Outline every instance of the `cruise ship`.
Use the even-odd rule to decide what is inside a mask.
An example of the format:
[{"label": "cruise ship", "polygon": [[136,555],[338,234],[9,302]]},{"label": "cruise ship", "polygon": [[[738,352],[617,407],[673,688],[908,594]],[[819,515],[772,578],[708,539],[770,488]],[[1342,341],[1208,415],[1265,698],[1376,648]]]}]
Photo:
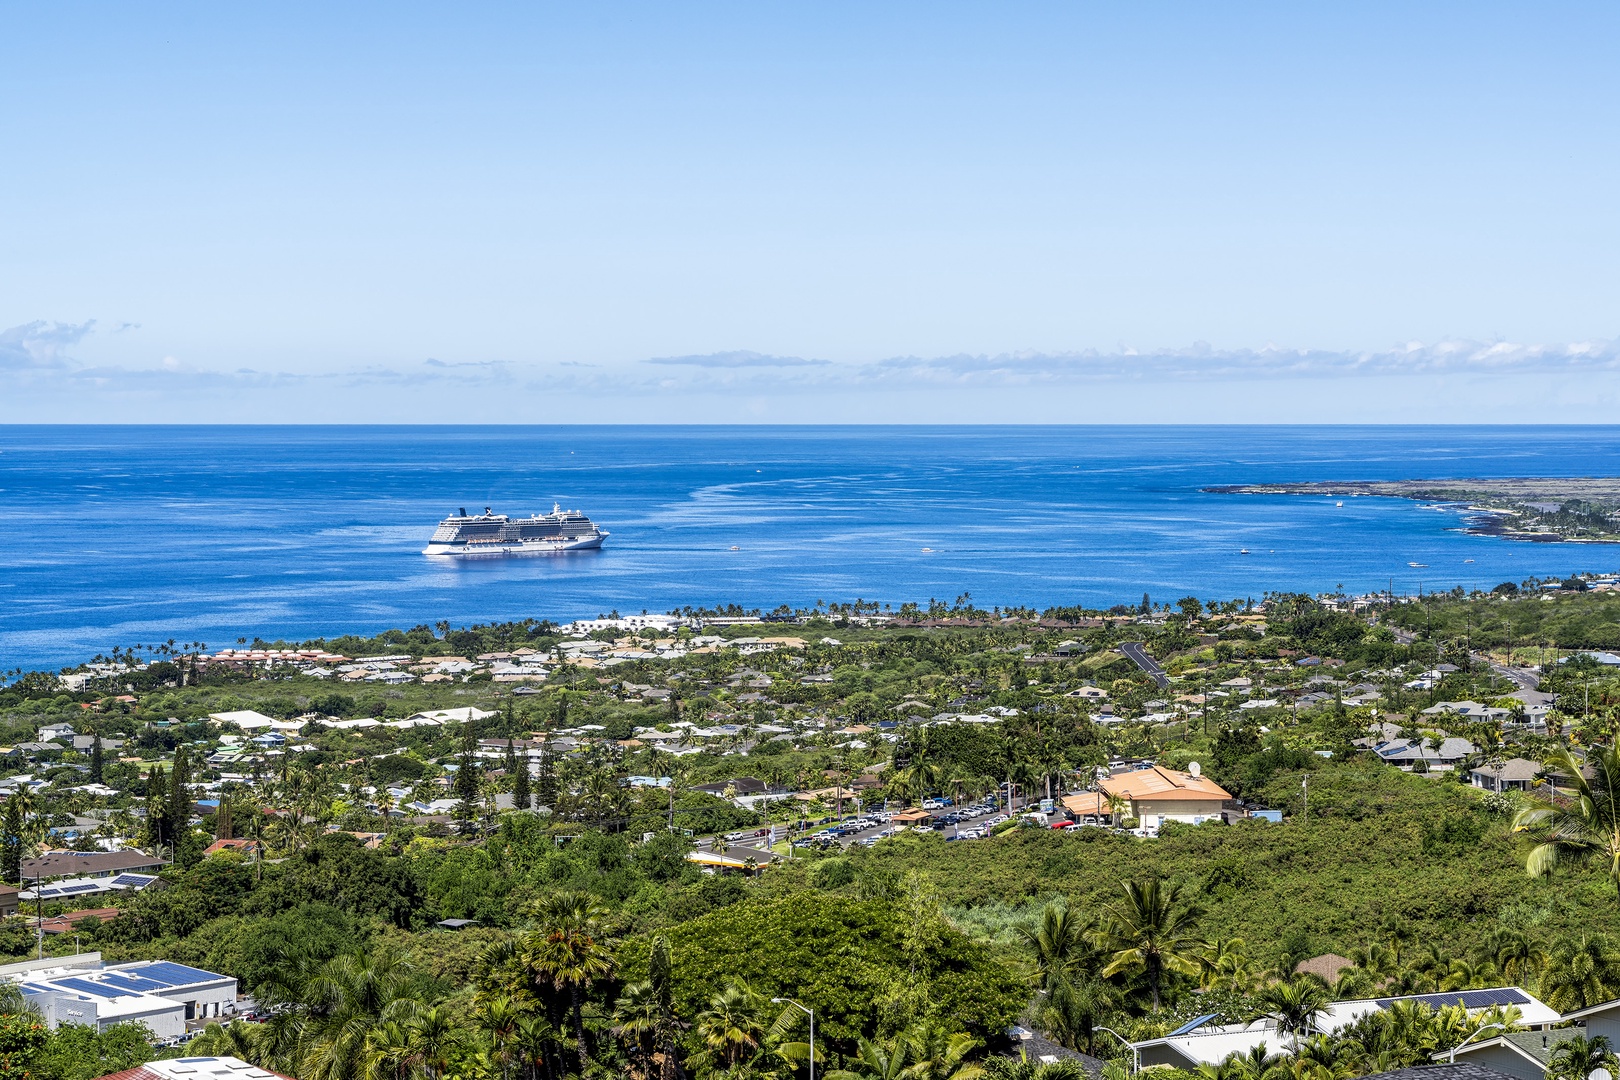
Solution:
[{"label": "cruise ship", "polygon": [[564,510],[555,504],[550,514],[515,518],[495,513],[487,506],[482,515],[467,515],[465,508],[440,522],[423,554],[453,556],[518,555],[599,549],[609,533],[599,528],[580,511]]}]

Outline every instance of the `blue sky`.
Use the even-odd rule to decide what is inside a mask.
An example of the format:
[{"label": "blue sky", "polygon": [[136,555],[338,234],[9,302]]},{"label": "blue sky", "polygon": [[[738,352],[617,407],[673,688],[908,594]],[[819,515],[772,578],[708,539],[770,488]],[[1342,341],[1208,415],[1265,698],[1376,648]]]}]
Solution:
[{"label": "blue sky", "polygon": [[1615,5],[823,5],[91,5],[0,8],[8,55],[0,76],[0,377],[0,420],[773,421],[1611,420],[1619,400],[1620,72],[1610,55],[1620,24]]}]

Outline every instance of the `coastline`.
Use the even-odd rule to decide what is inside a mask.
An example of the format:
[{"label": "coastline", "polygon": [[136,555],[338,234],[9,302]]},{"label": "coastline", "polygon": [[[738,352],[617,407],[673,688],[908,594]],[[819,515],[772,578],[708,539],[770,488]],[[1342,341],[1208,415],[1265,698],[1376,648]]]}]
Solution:
[{"label": "coastline", "polygon": [[1620,510],[1620,477],[1547,478],[1523,477],[1497,479],[1455,478],[1390,481],[1321,481],[1205,486],[1200,491],[1217,494],[1304,495],[1338,499],[1370,497],[1406,499],[1456,511],[1466,516],[1461,533],[1534,543],[1620,544],[1620,521],[1610,517]]}]

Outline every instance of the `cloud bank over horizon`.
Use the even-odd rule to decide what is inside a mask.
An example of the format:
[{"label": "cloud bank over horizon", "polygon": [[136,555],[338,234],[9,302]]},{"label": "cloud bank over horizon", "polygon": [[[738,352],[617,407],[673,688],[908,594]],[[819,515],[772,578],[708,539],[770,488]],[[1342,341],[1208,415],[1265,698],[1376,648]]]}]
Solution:
[{"label": "cloud bank over horizon", "polygon": [[[1413,341],[1375,352],[1275,346],[1230,349],[1201,342],[1175,348],[882,357],[864,361],[841,361],[740,350],[606,362],[431,357],[412,361],[373,360],[335,365],[214,366],[167,356],[111,362],[80,358],[80,350],[135,329],[128,323],[102,334],[95,319],[73,324],[38,320],[0,331],[0,370],[12,388],[0,413],[2,422],[263,422],[268,415],[280,422],[820,422],[1184,422],[1213,419],[1264,422],[1411,422],[1415,416],[1440,422],[1607,422],[1620,395],[1620,338],[1560,343]],[[1208,404],[1248,402],[1241,416],[1210,417]],[[1127,416],[1096,415],[1098,404],[1130,404]],[[1255,388],[1292,387],[1254,401]]]}]

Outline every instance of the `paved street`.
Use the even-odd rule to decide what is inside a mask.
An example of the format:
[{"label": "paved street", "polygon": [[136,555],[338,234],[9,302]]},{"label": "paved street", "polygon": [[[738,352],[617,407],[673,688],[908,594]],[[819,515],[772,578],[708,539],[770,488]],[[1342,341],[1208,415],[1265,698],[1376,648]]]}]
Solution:
[{"label": "paved street", "polygon": [[1160,665],[1146,652],[1143,644],[1139,642],[1126,642],[1119,646],[1120,651],[1146,673],[1162,688],[1167,688],[1170,684],[1168,676]]}]

